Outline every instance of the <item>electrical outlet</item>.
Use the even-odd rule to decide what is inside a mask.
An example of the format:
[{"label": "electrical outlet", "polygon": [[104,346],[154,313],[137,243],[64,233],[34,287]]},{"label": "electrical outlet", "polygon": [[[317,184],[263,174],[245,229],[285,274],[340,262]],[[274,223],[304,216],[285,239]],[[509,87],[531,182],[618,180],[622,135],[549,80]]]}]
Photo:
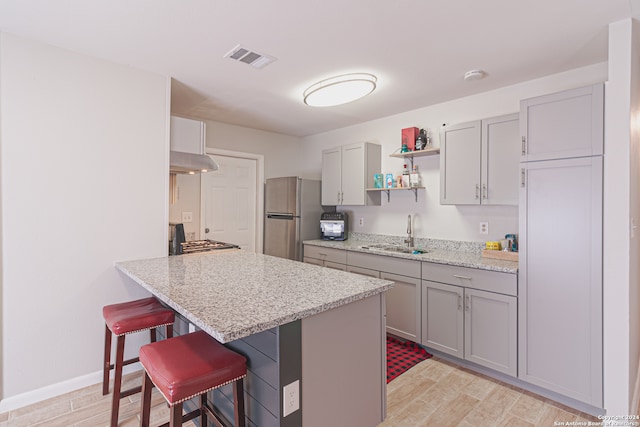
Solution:
[{"label": "electrical outlet", "polygon": [[485,235],[489,233],[489,226],[488,222],[480,222],[479,226],[479,230],[480,234],[485,234]]},{"label": "electrical outlet", "polygon": [[364,218],[359,218],[358,223],[359,226],[362,227],[364,226]]},{"label": "electrical outlet", "polygon": [[283,387],[283,417],[285,417],[299,409],[300,407],[299,380],[297,380]]},{"label": "electrical outlet", "polygon": [[192,212],[182,212],[182,222],[185,223],[189,223],[193,222],[193,216]]}]

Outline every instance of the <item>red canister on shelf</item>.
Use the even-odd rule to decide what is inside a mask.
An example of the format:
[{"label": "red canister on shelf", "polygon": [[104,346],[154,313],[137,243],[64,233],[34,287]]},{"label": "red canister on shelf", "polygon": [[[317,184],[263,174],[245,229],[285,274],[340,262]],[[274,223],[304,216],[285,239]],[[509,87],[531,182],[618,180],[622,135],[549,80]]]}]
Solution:
[{"label": "red canister on shelf", "polygon": [[419,129],[416,127],[412,127],[410,128],[406,128],[402,129],[402,139],[401,144],[407,146],[410,152],[415,150],[415,143],[417,138],[419,134]]}]

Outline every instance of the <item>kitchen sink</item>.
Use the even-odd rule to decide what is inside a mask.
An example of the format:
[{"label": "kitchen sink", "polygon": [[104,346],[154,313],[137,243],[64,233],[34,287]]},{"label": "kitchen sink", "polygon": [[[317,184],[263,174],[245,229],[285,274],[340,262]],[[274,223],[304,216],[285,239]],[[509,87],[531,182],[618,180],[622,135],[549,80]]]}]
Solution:
[{"label": "kitchen sink", "polygon": [[415,250],[419,253],[423,253],[427,252],[426,250],[418,249],[400,245],[382,244],[372,244],[368,245],[363,245],[359,247],[362,249],[366,249],[387,251],[400,253],[413,254]]}]

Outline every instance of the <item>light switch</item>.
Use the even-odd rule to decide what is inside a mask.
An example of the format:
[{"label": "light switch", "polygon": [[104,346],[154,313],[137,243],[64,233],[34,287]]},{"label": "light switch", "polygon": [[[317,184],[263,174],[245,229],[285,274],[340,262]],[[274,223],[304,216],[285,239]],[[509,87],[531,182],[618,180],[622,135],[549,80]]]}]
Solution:
[{"label": "light switch", "polygon": [[182,212],[182,222],[185,223],[189,223],[193,222],[193,216],[192,212]]}]

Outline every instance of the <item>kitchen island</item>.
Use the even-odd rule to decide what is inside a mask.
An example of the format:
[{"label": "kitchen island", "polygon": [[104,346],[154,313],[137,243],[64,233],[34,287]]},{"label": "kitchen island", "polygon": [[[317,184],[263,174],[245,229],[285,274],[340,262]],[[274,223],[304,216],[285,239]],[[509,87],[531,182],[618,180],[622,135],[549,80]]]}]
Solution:
[{"label": "kitchen island", "polygon": [[[249,425],[270,427],[343,425],[373,427],[384,419],[385,409],[386,381],[384,297],[392,282],[332,270],[289,260],[237,250],[231,250],[115,263],[116,268],[145,288],[178,313],[177,334],[189,332],[189,322],[248,358],[249,372],[246,382],[245,397]],[[224,412],[232,412],[231,392],[224,387],[215,394],[215,404]],[[300,393],[299,408],[295,400],[284,399],[284,386]]]}]

